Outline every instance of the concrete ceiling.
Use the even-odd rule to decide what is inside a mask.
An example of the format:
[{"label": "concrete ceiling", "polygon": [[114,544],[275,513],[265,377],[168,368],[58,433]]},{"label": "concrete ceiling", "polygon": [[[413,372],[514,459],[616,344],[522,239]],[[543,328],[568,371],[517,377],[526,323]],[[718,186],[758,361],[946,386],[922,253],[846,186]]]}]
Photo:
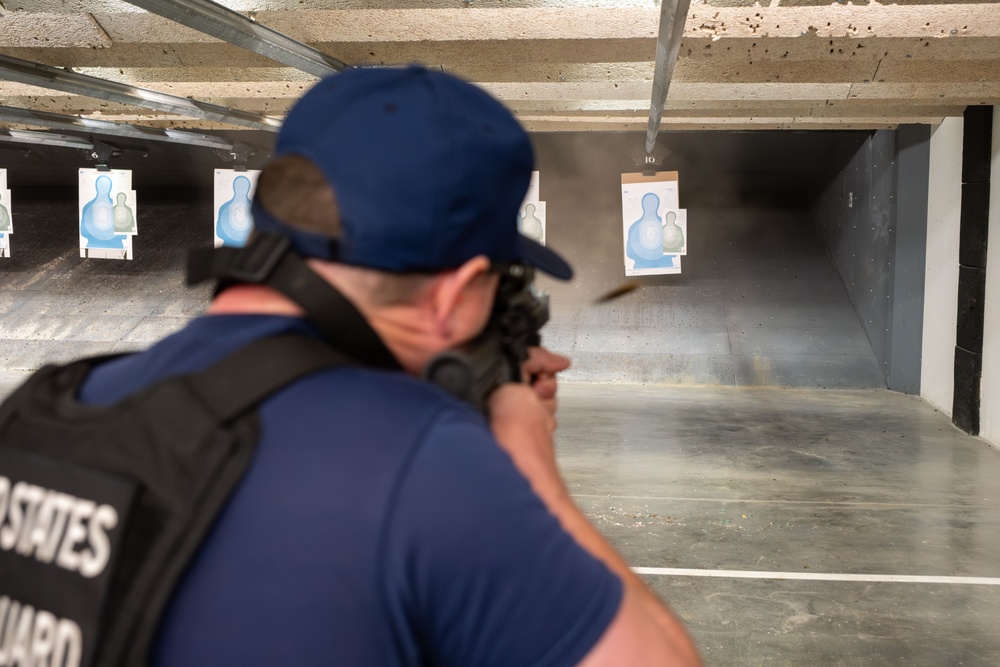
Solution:
[{"label": "concrete ceiling", "polygon": [[[967,4],[906,0],[901,4],[771,0],[766,6],[741,0],[692,0],[661,130],[746,129],[877,129],[905,123],[937,123],[973,104],[1000,104],[1000,1]],[[648,121],[659,12],[656,0],[223,0],[224,5],[352,65],[424,63],[471,79],[504,101],[534,131],[644,131]],[[279,117],[316,78],[116,0],[0,0],[0,53],[218,105]],[[231,126],[0,80],[0,104],[160,127],[223,129]]]}]

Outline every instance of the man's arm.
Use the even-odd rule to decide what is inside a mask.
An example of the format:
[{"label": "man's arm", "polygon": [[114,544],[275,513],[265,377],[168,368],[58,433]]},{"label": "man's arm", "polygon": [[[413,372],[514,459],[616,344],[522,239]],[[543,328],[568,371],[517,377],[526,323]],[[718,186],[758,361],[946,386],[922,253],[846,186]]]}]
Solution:
[{"label": "man's arm", "polygon": [[628,665],[634,667],[673,665],[680,667],[693,667],[701,664],[697,651],[680,622],[656,597],[639,577],[633,573],[622,557],[587,519],[572,499],[558,470],[553,443],[555,399],[555,373],[569,366],[567,359],[536,347],[525,368],[526,374],[532,377],[532,386],[513,384],[503,385],[490,396],[491,424],[496,439],[512,458],[535,492],[568,533],[585,549],[619,576],[624,584],[624,597],[617,614],[599,641],[581,662],[579,667],[604,667],[612,665]]}]

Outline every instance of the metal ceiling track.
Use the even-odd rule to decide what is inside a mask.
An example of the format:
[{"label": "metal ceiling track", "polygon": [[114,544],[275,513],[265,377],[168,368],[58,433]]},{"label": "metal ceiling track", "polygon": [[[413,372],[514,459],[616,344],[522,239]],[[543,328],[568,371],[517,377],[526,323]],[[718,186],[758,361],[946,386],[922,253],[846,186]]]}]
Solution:
[{"label": "metal ceiling track", "polygon": [[275,118],[210,104],[69,71],[0,54],[0,78],[26,84],[153,110],[274,132],[279,131],[282,120]]},{"label": "metal ceiling track", "polygon": [[649,123],[645,145],[646,153],[653,153],[659,128],[677,58],[691,0],[661,0],[661,7],[652,92]]},{"label": "metal ceiling track", "polygon": [[131,4],[181,24],[253,52],[321,78],[346,69],[350,66],[284,34],[258,24],[252,19],[209,0],[126,0]]},{"label": "metal ceiling track", "polygon": [[94,149],[94,143],[78,137],[46,132],[19,130],[0,130],[0,142],[64,147],[90,150]]},{"label": "metal ceiling track", "polygon": [[100,135],[104,135],[134,139],[179,143],[229,151],[234,150],[234,144],[222,138],[210,135],[177,130],[152,128],[108,121],[4,106],[0,106],[0,122],[5,122],[53,129],[82,131]]}]

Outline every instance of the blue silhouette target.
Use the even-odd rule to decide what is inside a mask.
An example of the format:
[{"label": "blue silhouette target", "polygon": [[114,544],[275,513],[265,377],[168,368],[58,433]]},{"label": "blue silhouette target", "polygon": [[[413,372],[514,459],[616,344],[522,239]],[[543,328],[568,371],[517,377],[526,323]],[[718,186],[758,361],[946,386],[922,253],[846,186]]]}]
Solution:
[{"label": "blue silhouette target", "polygon": [[6,258],[10,257],[10,235],[14,232],[13,228],[12,213],[10,207],[11,198],[9,189],[7,190],[7,169],[0,169],[0,258]]},{"label": "blue silhouette target", "polygon": [[81,256],[89,258],[116,259],[132,259],[132,237],[137,234],[135,207],[135,195],[131,188],[131,172],[127,170],[99,171],[92,169],[81,169],[79,173],[80,210],[79,227]]},{"label": "blue silhouette target", "polygon": [[230,170],[216,170],[215,189],[216,214],[215,225],[215,245],[242,247],[246,242],[253,228],[251,205],[253,191],[256,181],[257,171],[237,172]]},{"label": "blue silhouette target", "polygon": [[87,241],[86,248],[105,248],[124,249],[123,243],[127,236],[116,233],[114,227],[114,206],[110,197],[112,182],[111,178],[102,175],[95,180],[95,195],[93,199],[84,205],[81,217],[81,234]]},{"label": "blue silhouette target", "polygon": [[680,273],[680,255],[685,254],[686,249],[681,228],[676,224],[678,200],[676,172],[659,172],[651,176],[640,174],[622,174],[622,198],[625,275],[650,275]]}]

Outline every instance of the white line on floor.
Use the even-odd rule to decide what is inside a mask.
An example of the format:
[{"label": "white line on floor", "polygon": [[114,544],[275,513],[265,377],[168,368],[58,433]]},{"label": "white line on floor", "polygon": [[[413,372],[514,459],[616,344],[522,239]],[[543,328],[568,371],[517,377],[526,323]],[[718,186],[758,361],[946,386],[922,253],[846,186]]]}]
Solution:
[{"label": "white line on floor", "polygon": [[604,495],[594,494],[573,494],[575,498],[623,500],[697,502],[745,503],[837,506],[920,508],[968,509],[989,509],[995,505],[959,504],[890,503],[886,502],[852,501],[815,501],[776,499],[750,499],[683,497],[639,496]]},{"label": "white line on floor", "polygon": [[690,569],[677,568],[635,567],[632,570],[638,574],[674,576],[767,579],[785,579],[858,582],[886,582],[936,584],[994,585],[1000,585],[1000,578],[982,577],[900,575],[791,572]]}]

